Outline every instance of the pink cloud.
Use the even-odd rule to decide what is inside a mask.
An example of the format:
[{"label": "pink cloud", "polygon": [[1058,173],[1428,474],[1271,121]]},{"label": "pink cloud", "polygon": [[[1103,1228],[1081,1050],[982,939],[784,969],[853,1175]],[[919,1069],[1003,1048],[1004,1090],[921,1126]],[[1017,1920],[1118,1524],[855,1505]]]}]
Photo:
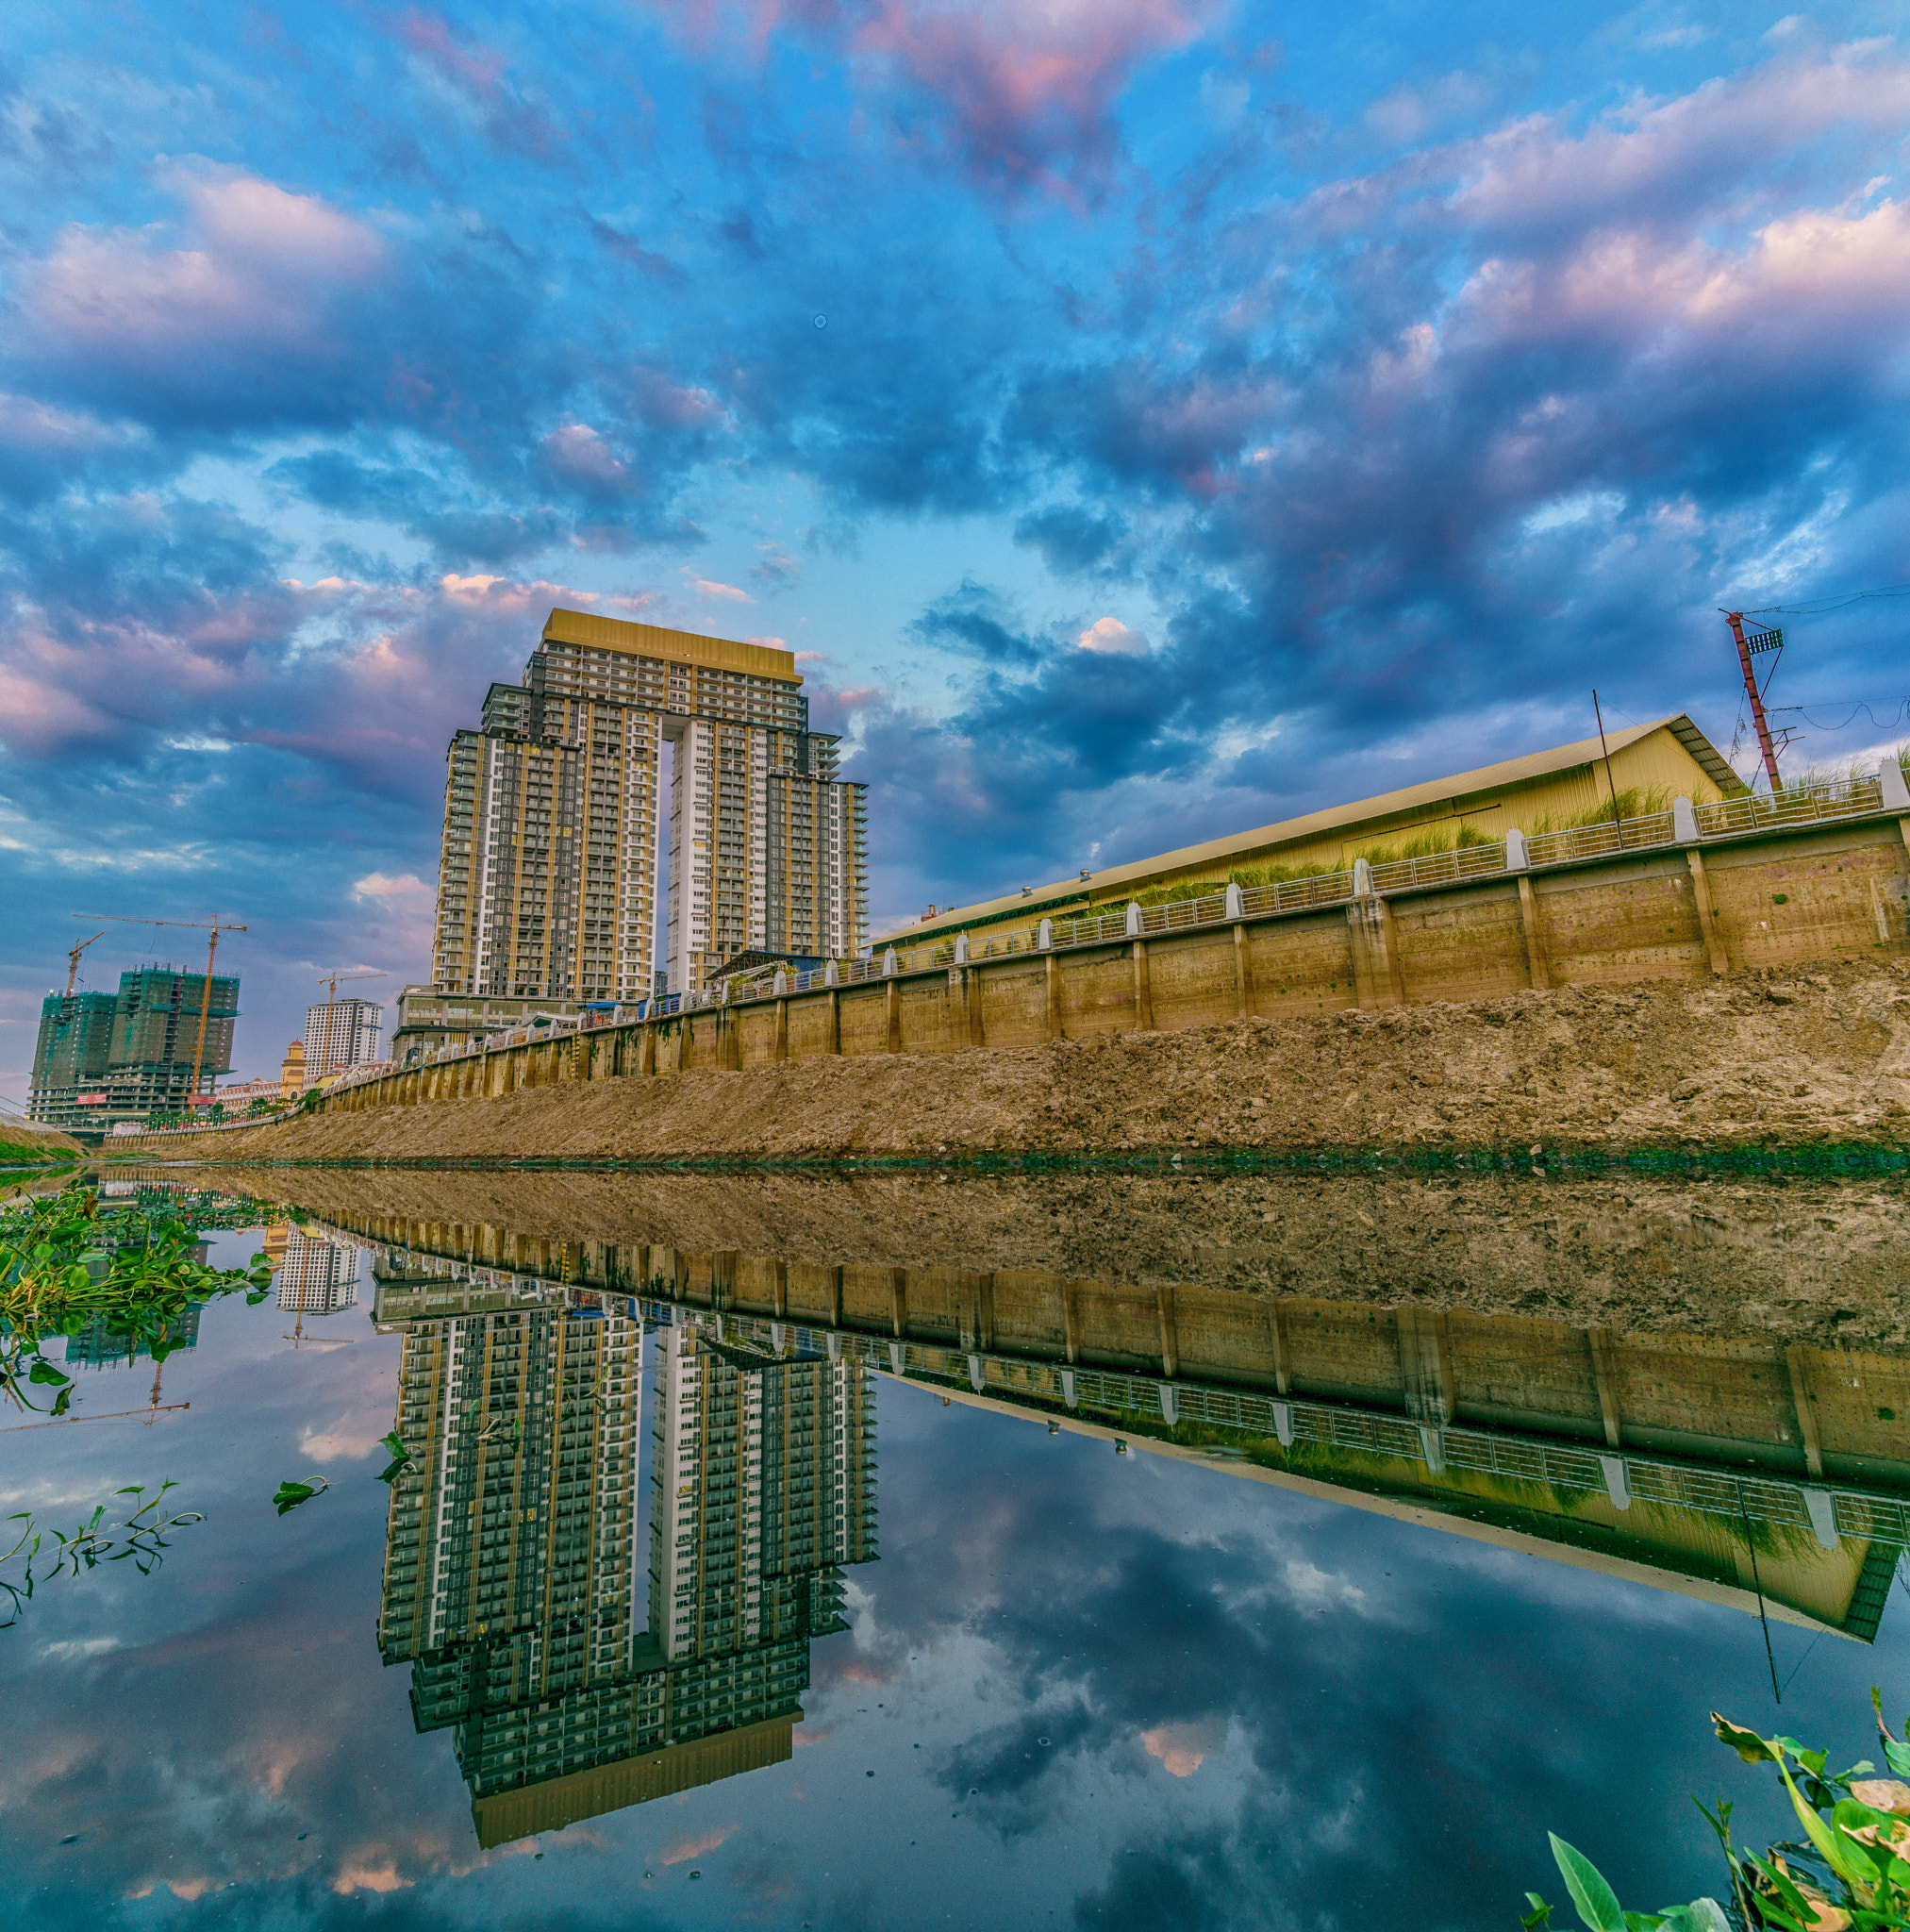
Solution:
[{"label": "pink cloud", "polygon": [[562,139],[562,130],[509,84],[507,58],[496,49],[460,34],[442,16],[412,8],[394,26],[395,37],[477,114],[483,132],[493,144],[540,157],[547,155]]},{"label": "pink cloud", "polygon": [[1133,629],[1109,615],[1097,620],[1080,633],[1077,639],[1078,647],[1087,651],[1119,655],[1144,655],[1148,648],[1148,639],[1144,633]]},{"label": "pink cloud", "polygon": [[597,500],[615,500],[636,495],[641,487],[631,466],[619,457],[593,427],[576,423],[565,425],[542,439],[538,447],[550,470],[564,482]]},{"label": "pink cloud", "polygon": [[1207,1757],[1219,1752],[1226,1742],[1226,1723],[1211,1719],[1191,1723],[1171,1724],[1141,1733],[1141,1741],[1148,1754],[1156,1759],[1170,1774],[1181,1779],[1192,1776]]},{"label": "pink cloud", "polygon": [[1038,188],[1076,197],[1082,185],[1105,172],[1119,144],[1110,110],[1137,66],[1196,39],[1205,24],[1206,8],[1167,0],[1064,0],[1038,9],[1013,0],[985,0],[979,6],[945,7],[906,0],[880,0],[855,38],[858,52],[891,64],[945,106],[955,130],[956,149],[969,171],[1013,192]]},{"label": "pink cloud", "polygon": [[1213,0],[1054,0],[1039,8],[1016,0],[667,0],[657,7],[692,43],[748,43],[759,59],[772,36],[783,31],[834,43],[861,60],[866,79],[877,86],[895,80],[940,104],[953,155],[972,175],[1014,194],[1037,189],[1077,200],[1106,172],[1119,147],[1112,108],[1137,68],[1196,39],[1220,10]]},{"label": "pink cloud", "polygon": [[68,225],[46,258],[23,270],[19,301],[23,338],[37,358],[74,366],[94,361],[129,375],[171,379],[174,363],[199,364],[223,356],[228,364],[334,356],[333,325],[341,306],[378,283],[389,270],[388,249],[374,230],[321,200],[231,169],[171,166],[161,175],[185,205],[186,221],[135,229]]}]

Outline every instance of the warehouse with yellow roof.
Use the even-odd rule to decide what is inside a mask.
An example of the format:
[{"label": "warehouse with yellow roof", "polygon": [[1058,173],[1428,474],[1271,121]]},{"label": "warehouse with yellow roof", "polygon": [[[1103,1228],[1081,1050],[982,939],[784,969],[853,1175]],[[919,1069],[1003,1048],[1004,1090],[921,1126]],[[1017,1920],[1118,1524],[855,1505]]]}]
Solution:
[{"label": "warehouse with yellow roof", "polygon": [[962,907],[928,908],[921,920],[875,942],[911,946],[947,942],[962,932],[998,941],[1035,928],[1042,918],[1079,918],[1100,908],[1211,892],[1231,882],[1246,885],[1350,869],[1359,858],[1373,862],[1499,841],[1515,828],[1529,835],[1612,818],[1665,809],[1677,795],[1699,803],[1745,791],[1745,783],[1687,716],[1679,714],[1176,850]]}]

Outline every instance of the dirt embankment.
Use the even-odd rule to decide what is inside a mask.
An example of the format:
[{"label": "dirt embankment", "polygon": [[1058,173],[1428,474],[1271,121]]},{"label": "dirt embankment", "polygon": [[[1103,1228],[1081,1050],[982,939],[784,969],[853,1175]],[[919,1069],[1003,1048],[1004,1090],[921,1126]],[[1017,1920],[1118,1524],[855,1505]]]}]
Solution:
[{"label": "dirt embankment", "polygon": [[14,1119],[0,1120],[0,1169],[42,1164],[68,1164],[84,1157],[87,1151],[80,1141],[62,1131]]},{"label": "dirt embankment", "polygon": [[878,1173],[681,1174],[324,1170],[198,1170],[199,1184],[270,1193],[349,1230],[457,1255],[510,1252],[510,1238],[654,1247],[830,1266],[1047,1272],[1063,1278],[1212,1288],[1389,1307],[1406,1301],[1643,1332],[1793,1339],[1851,1347],[1910,1344],[1910,1224],[1901,1180],[1560,1178],[1538,1174],[1160,1175],[1114,1173],[993,1175]]},{"label": "dirt embankment", "polygon": [[[220,1138],[221,1162],[261,1160],[927,1157],[991,1152],[1118,1152],[1175,1147],[1466,1147],[1548,1144],[1710,1145],[1903,1144],[1910,1141],[1910,963],[1887,961],[1793,975],[1746,974],[1720,981],[1525,992],[1495,999],[1053,1042],[1037,1048],[800,1060],[741,1072],[706,1071],[530,1089],[507,1096],[338,1113]],[[198,1145],[156,1141],[125,1153],[147,1158]]]}]

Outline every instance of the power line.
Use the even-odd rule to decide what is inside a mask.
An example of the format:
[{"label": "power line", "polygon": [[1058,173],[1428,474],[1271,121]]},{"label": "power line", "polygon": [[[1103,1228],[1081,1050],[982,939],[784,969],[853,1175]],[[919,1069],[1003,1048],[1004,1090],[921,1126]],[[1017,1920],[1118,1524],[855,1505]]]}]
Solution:
[{"label": "power line", "polygon": [[1787,614],[1792,615],[1819,615],[1848,608],[1860,602],[1910,595],[1910,584],[1836,594],[1812,603],[1785,606],[1764,607],[1756,610],[1745,610],[1744,615]]},{"label": "power line", "polygon": [[[1773,713],[1789,712],[1802,715],[1812,729],[1834,732],[1847,728],[1859,714],[1867,715],[1875,728],[1887,731],[1902,724],[1910,712],[1910,696],[1897,702],[1894,709],[1885,717],[1880,718],[1869,701],[1837,700],[1813,700],[1802,704],[1769,708]],[[1810,716],[1810,707],[1827,705],[1850,707],[1847,717],[1837,723],[1826,723]]]}]

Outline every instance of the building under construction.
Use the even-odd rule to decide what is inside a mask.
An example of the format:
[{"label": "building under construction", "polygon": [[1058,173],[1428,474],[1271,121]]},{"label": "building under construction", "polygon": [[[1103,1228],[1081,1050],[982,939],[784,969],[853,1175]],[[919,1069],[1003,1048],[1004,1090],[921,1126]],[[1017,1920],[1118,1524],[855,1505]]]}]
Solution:
[{"label": "building under construction", "polygon": [[217,1077],[230,1071],[239,991],[238,976],[213,975],[208,986],[205,974],[153,966],[122,973],[118,993],[49,991],[43,1003],[31,1078],[28,1118],[55,1127],[104,1129],[120,1121],[142,1121],[154,1113],[183,1113],[191,1106],[195,1060],[199,1066],[197,1092],[209,1093]]}]

